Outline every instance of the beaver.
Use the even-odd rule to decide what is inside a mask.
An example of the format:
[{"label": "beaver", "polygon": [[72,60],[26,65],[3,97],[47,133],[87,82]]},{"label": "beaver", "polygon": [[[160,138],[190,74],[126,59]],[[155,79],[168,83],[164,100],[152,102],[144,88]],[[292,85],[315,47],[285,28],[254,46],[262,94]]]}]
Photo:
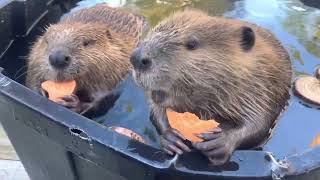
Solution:
[{"label": "beaver", "polygon": [[129,60],[132,52],[140,40],[142,35],[148,28],[148,24],[144,17],[122,9],[109,7],[105,4],[99,4],[92,7],[80,10],[65,16],[58,23],[49,26],[44,34],[38,38],[32,47],[28,59],[28,66],[26,85],[37,92],[41,92],[41,83],[47,80],[64,81],[71,80],[75,80],[77,84],[75,95],[66,96],[58,103],[76,112],[81,113],[90,107],[91,102],[102,94],[105,96],[129,73],[132,67]]},{"label": "beaver", "polygon": [[220,126],[207,133],[197,134],[205,141],[192,144],[193,148],[200,151],[207,157],[213,165],[222,165],[228,161],[235,149],[247,149],[255,147],[264,140],[277,117],[286,106],[288,102],[292,72],[290,59],[286,50],[270,31],[251,23],[224,17],[212,17],[203,12],[193,9],[186,9],[172,15],[160,23],[149,32],[134,51],[130,59],[134,68],[133,75],[136,83],[143,88],[148,98],[151,110],[151,120],[159,132],[162,149],[170,154],[188,152],[191,148],[187,146],[184,137],[178,132],[170,127],[166,114],[166,109],[170,108],[178,112],[192,112],[204,120],[214,119],[219,122]]}]

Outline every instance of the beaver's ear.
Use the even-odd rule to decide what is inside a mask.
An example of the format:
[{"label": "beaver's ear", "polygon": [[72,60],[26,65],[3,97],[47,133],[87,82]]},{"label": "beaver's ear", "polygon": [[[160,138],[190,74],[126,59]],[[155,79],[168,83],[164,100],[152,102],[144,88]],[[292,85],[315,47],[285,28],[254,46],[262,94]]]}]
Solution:
[{"label": "beaver's ear", "polygon": [[108,28],[106,31],[106,34],[107,38],[111,40],[112,39],[112,35],[110,31],[109,30]]},{"label": "beaver's ear", "polygon": [[255,43],[255,34],[253,30],[251,30],[253,29],[247,26],[243,26],[245,27],[241,27],[241,39],[240,43],[241,47],[244,51],[250,51],[254,45]]}]

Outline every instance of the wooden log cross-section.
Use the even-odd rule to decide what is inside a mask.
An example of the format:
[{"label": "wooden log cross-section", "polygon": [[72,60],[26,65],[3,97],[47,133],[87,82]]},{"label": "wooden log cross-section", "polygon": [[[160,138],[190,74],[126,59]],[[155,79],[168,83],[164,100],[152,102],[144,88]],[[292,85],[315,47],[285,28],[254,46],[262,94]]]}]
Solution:
[{"label": "wooden log cross-section", "polygon": [[320,67],[318,67],[315,72],[314,77],[312,76],[305,76],[299,77],[296,81],[295,79],[293,90],[294,94],[306,102],[313,105],[320,106]]}]

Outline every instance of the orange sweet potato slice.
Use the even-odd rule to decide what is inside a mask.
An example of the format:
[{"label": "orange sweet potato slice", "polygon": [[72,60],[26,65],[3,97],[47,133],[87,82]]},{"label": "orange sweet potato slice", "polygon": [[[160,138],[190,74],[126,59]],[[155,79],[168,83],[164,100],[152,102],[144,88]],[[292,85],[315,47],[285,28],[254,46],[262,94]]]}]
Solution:
[{"label": "orange sweet potato slice", "polygon": [[318,145],[320,145],[320,134],[318,134],[315,139],[311,142],[310,147],[313,148],[317,146]]},{"label": "orange sweet potato slice", "polygon": [[111,127],[111,129],[118,133],[128,137],[139,142],[144,143],[145,143],[145,140],[139,135],[131,130],[121,127]]},{"label": "orange sweet potato slice", "polygon": [[63,97],[67,95],[71,95],[74,91],[76,87],[76,83],[75,80],[71,80],[71,81],[60,82],[52,81],[46,81],[41,84],[42,89],[46,91],[47,92],[49,97],[48,98],[53,101],[57,101],[61,99]]},{"label": "orange sweet potato slice", "polygon": [[198,116],[189,112],[181,113],[176,112],[170,109],[167,109],[166,111],[169,123],[171,127],[177,130],[188,140],[192,142],[200,142],[204,140],[200,138],[195,135],[195,134],[204,133],[208,132],[216,127],[218,127],[219,123],[214,120],[200,120]]}]

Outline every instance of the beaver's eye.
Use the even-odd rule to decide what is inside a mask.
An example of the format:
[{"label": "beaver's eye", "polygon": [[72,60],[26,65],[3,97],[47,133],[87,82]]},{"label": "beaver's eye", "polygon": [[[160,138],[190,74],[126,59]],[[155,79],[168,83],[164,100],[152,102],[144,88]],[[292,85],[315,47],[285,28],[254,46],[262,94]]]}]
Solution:
[{"label": "beaver's eye", "polygon": [[196,39],[192,39],[192,40],[187,41],[185,45],[188,50],[194,50],[198,48],[199,43]]},{"label": "beaver's eye", "polygon": [[84,40],[83,43],[84,48],[85,47],[89,46],[89,45],[94,43],[94,41],[92,40],[86,39],[88,40]]}]

